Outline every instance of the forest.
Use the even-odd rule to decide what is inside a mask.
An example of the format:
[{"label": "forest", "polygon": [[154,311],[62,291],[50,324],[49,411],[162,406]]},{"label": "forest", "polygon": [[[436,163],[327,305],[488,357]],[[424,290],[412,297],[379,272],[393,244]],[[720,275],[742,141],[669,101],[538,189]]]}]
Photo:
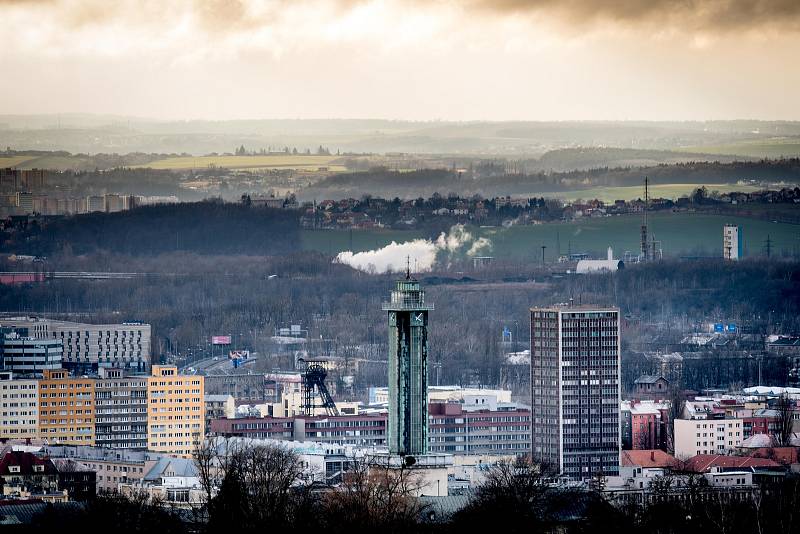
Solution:
[{"label": "forest", "polygon": [[296,210],[265,209],[250,209],[243,205],[211,200],[197,203],[160,204],[112,214],[92,213],[55,219],[41,226],[37,220],[0,232],[0,250],[47,257],[61,253],[82,255],[98,252],[133,256],[162,254],[167,252],[192,251],[201,254],[234,254],[275,256],[295,250],[298,236],[298,214]]}]

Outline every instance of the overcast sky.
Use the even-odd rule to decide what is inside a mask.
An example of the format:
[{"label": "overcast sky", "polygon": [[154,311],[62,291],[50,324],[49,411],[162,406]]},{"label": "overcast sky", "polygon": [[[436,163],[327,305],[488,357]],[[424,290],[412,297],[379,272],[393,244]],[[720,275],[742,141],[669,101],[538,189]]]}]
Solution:
[{"label": "overcast sky", "polygon": [[800,0],[318,0],[215,0],[115,1],[103,0],[0,0],[0,114],[85,112],[119,114],[168,119],[291,118],[376,118],[434,120],[699,119],[800,119]]}]

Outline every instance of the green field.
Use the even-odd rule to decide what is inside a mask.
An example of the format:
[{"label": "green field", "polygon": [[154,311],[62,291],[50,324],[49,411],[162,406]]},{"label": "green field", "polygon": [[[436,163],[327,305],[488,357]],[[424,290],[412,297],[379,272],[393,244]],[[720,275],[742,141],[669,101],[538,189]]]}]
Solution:
[{"label": "green field", "polygon": [[338,156],[296,155],[265,155],[263,156],[209,156],[187,157],[176,157],[157,160],[147,164],[135,166],[138,168],[146,168],[173,170],[204,169],[212,165],[229,169],[280,169],[317,170],[321,167],[326,167],[331,171],[344,170],[344,166],[333,164]]},{"label": "green field", "polygon": [[743,140],[739,142],[716,145],[705,145],[688,147],[684,147],[683,150],[700,153],[709,154],[729,155],[744,156],[758,158],[766,158],[777,159],[783,157],[796,157],[800,156],[800,138],[794,137],[777,137],[779,138]]},{"label": "green field", "polygon": [[[547,196],[572,201],[579,199],[585,200],[598,199],[608,203],[617,200],[632,200],[643,197],[643,186],[623,186],[621,187],[600,187],[562,192],[557,192],[545,194]],[[676,199],[682,196],[686,196],[703,184],[662,184],[649,186],[650,198],[661,198]],[[756,186],[745,184],[714,184],[706,186],[709,192],[716,191],[723,193],[735,191],[740,192],[748,192],[763,189]]]},{"label": "green field", "polygon": [[[490,255],[506,258],[530,258],[535,261],[541,258],[541,245],[546,245],[546,259],[551,262],[556,258],[559,245],[561,254],[571,252],[588,252],[603,256],[607,247],[612,245],[616,257],[621,257],[625,251],[638,251],[641,217],[633,215],[627,215],[586,220],[586,221],[505,228],[470,228],[475,235],[489,238],[493,245]],[[761,255],[768,234],[772,242],[772,254],[800,254],[800,225],[772,222],[748,218],[686,213],[672,214],[650,214],[650,230],[661,243],[665,256],[721,256],[723,224],[730,223],[741,225],[745,256]],[[351,234],[353,251],[362,251],[382,247],[393,241],[401,242],[424,236],[422,232],[383,230],[356,231],[338,230],[303,230],[301,236],[303,248],[331,254],[350,249]]]}]

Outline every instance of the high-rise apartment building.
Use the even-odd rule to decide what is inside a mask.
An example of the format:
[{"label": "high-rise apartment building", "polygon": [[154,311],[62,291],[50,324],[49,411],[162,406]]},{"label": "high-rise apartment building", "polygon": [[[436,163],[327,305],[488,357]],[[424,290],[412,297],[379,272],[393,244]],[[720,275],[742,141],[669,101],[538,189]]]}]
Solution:
[{"label": "high-rise apartment building", "polygon": [[730,224],[725,224],[723,231],[723,258],[726,260],[737,260],[742,258],[742,235],[739,226]]},{"label": "high-rise apartment building", "polygon": [[45,369],[39,384],[39,437],[51,443],[85,445],[94,445],[95,426],[94,403],[94,379],[82,377],[70,377],[68,371],[63,369],[53,370]]},{"label": "high-rise apartment building", "polygon": [[126,376],[122,370],[101,368],[95,384],[95,442],[97,446],[133,450],[143,450],[147,448],[148,376]]},{"label": "high-rise apartment building", "polygon": [[405,279],[397,281],[388,302],[383,302],[383,310],[388,311],[389,341],[388,369],[389,391],[388,446],[391,455],[426,455],[428,448],[427,356],[428,352],[427,327],[429,310],[433,310],[433,304],[425,302],[425,294],[417,280],[412,279],[409,272]]},{"label": "high-rise apartment building", "polygon": [[0,372],[0,439],[25,439],[38,437],[39,431],[38,380],[30,378],[13,378],[12,372]]},{"label": "high-rise apartment building", "polygon": [[50,339],[60,341],[63,346],[63,367],[82,374],[96,372],[99,367],[108,367],[141,371],[146,371],[150,364],[150,347],[151,329],[150,325],[136,322],[117,324],[91,324],[26,317],[0,319],[1,326],[18,330],[27,330],[27,335],[38,340]]},{"label": "high-rise apartment building", "polygon": [[147,393],[149,404],[148,411],[147,450],[187,457],[191,456],[197,443],[203,439],[205,422],[204,409],[204,389],[203,376],[189,375],[179,375],[177,367],[154,365],[151,374],[148,378]]},{"label": "high-rise apartment building", "polygon": [[565,306],[531,309],[531,426],[533,458],[557,469],[560,473],[573,479],[587,479],[599,473],[610,475],[618,473],[621,447],[620,424],[620,341],[619,310],[613,307]]}]

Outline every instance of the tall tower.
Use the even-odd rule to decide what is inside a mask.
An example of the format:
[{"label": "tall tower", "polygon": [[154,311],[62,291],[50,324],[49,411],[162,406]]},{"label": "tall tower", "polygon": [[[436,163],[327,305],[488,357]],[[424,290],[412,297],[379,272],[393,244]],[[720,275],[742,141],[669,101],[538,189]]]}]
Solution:
[{"label": "tall tower", "polygon": [[389,342],[389,386],[388,446],[391,455],[427,455],[428,445],[427,367],[428,345],[427,334],[428,312],[434,309],[433,304],[425,302],[425,295],[417,280],[413,279],[408,270],[405,279],[397,281],[388,302],[383,302],[382,309],[388,312]]},{"label": "tall tower", "polygon": [[647,214],[649,206],[648,178],[645,176],[645,189],[643,213],[643,218],[641,228],[641,245],[640,250],[641,256],[641,261],[648,261],[648,235]]},{"label": "tall tower", "polygon": [[611,307],[571,306],[564,305],[547,308],[531,308],[531,421],[533,458],[555,468],[565,476],[577,480],[590,478],[599,472],[613,476],[619,472],[620,452],[620,360],[619,309]]}]

